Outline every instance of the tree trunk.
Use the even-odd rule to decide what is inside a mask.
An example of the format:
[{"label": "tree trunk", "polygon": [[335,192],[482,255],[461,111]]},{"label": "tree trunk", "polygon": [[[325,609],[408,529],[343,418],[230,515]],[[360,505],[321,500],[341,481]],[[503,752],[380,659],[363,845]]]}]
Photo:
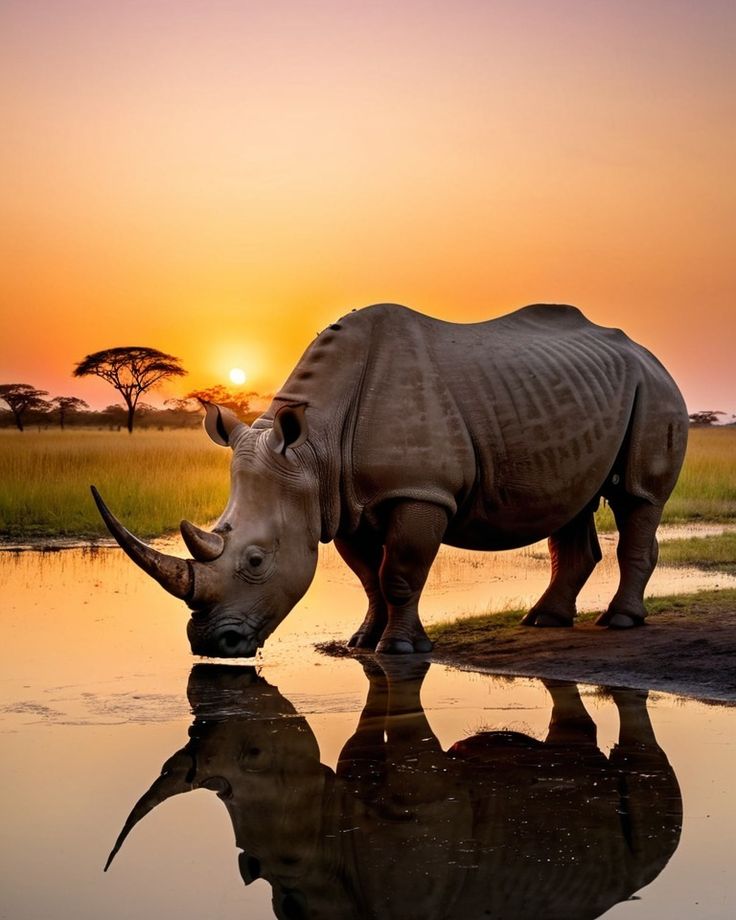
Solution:
[{"label": "tree trunk", "polygon": [[22,416],[20,412],[14,411],[14,415],[16,424],[19,431],[24,432],[24,427],[22,421]]},{"label": "tree trunk", "polygon": [[127,429],[130,435],[132,434],[133,428],[135,408],[134,404],[128,404]]}]

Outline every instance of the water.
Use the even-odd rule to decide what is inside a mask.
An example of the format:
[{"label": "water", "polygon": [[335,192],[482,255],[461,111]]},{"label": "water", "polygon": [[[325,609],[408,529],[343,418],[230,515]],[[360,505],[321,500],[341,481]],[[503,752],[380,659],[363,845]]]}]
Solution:
[{"label": "water", "polygon": [[[310,593],[268,642],[256,667],[191,665],[182,606],[114,550],[0,554],[4,603],[0,714],[3,820],[0,844],[0,917],[14,920],[158,917],[199,918],[329,917],[497,917],[730,918],[736,884],[730,861],[736,819],[734,795],[736,710],[662,694],[602,693],[592,687],[495,678],[432,665],[392,662],[388,675],[373,660],[328,659],[313,651],[313,642],[347,636],[362,617],[363,598],[351,575],[328,550]],[[547,582],[546,561],[535,547],[514,556],[443,553],[428,586],[423,619],[529,602]],[[107,874],[102,867],[130,811],[174,754],[159,805],[133,828]],[[605,561],[584,598],[584,606],[600,606],[616,573]],[[659,569],[655,590],[673,590],[670,573]],[[698,573],[677,572],[690,589],[700,583]]]}]

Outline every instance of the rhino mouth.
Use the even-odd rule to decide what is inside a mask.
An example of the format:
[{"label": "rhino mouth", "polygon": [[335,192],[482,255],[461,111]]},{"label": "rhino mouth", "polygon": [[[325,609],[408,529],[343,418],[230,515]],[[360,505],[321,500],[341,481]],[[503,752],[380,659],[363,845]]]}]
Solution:
[{"label": "rhino mouth", "polygon": [[247,627],[231,624],[225,625],[209,630],[205,633],[201,632],[194,618],[189,621],[187,629],[192,653],[204,657],[227,658],[246,658],[253,657],[262,644],[262,640],[259,635]]}]

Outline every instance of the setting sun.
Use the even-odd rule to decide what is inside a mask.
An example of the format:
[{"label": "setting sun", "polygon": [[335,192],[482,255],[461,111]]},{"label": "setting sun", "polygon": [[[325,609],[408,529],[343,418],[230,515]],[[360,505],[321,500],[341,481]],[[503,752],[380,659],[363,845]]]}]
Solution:
[{"label": "setting sun", "polygon": [[232,368],[229,373],[230,380],[233,384],[240,385],[244,384],[246,380],[246,375],[244,371],[240,368]]}]

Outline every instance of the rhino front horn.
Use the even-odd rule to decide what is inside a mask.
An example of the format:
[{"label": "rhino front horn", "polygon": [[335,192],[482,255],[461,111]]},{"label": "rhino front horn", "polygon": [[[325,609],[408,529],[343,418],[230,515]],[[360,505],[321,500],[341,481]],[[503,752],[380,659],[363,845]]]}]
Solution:
[{"label": "rhino front horn", "polygon": [[194,579],[191,562],[159,552],[138,539],[123,526],[109,510],[95,487],[91,485],[91,492],[100,513],[109,531],[124,551],[135,563],[156,580],[170,593],[180,599],[187,599],[193,592]]},{"label": "rhino front horn", "polygon": [[203,562],[209,562],[215,560],[223,553],[225,544],[223,537],[219,534],[202,530],[187,520],[183,520],[180,525],[181,536],[195,560]]}]

